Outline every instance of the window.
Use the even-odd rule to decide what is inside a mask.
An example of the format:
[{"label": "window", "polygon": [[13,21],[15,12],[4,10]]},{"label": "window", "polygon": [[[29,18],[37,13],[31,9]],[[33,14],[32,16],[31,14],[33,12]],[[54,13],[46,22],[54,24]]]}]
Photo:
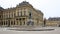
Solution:
[{"label": "window", "polygon": [[7,22],[6,20],[6,24],[7,26]]},{"label": "window", "polygon": [[25,26],[25,22],[24,20],[24,24]]},{"label": "window", "polygon": [[21,10],[19,9],[17,13],[18,16],[21,16]]},{"label": "window", "polygon": [[15,26],[15,22],[14,20],[14,24]]},{"label": "window", "polygon": [[32,16],[32,10],[30,8],[29,13],[29,17],[31,20]]},{"label": "window", "polygon": [[18,19],[21,20],[21,18]]},{"label": "window", "polygon": [[14,16],[15,18],[15,14],[14,12]]},{"label": "window", "polygon": [[7,15],[6,13],[6,17],[7,19]]},{"label": "window", "polygon": [[4,20],[4,24],[5,26],[5,22]]},{"label": "window", "polygon": [[17,20],[17,24],[18,26],[18,22]]},{"label": "window", "polygon": [[29,17],[31,20],[32,15],[30,11],[29,13]]},{"label": "window", "polygon": [[17,11],[17,16],[19,16],[19,11]]},{"label": "window", "polygon": [[10,12],[10,18],[12,18],[12,14]]},{"label": "window", "polygon": [[0,17],[1,19],[1,14]]},{"label": "window", "polygon": [[11,25],[13,25],[13,21],[11,21]]},{"label": "window", "polygon": [[3,21],[2,20],[1,25],[3,25]]},{"label": "window", "polygon": [[21,12],[18,12],[19,16],[21,16]]},{"label": "window", "polygon": [[26,15],[26,8],[24,8],[24,15]]},{"label": "window", "polygon": [[22,15],[22,10],[21,12],[21,17]]},{"label": "window", "polygon": [[21,18],[24,20],[25,20],[25,18]]},{"label": "window", "polygon": [[26,11],[24,11],[24,17],[26,15]]}]

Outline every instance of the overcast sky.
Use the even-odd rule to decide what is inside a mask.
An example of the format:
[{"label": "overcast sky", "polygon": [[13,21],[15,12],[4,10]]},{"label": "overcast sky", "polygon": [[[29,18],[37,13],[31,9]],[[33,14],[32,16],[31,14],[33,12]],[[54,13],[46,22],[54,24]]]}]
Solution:
[{"label": "overcast sky", "polygon": [[[60,17],[60,0],[26,0],[28,2],[35,8],[41,10],[44,14],[45,19],[46,18],[53,17]],[[14,7],[23,1],[25,0],[1,0],[0,1],[0,6],[4,8],[7,8]]]}]

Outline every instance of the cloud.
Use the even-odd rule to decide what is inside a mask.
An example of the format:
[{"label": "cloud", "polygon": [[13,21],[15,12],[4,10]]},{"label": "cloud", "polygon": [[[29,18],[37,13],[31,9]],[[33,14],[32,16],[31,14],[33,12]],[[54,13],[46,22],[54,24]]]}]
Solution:
[{"label": "cloud", "polygon": [[[52,17],[53,16],[54,17],[59,16],[60,18],[60,0],[26,0],[27,1],[31,4],[32,4],[34,8],[41,10],[44,14],[44,17],[49,18],[47,17]],[[4,8],[15,7],[15,6],[25,0],[1,0],[0,1],[0,5]]]}]

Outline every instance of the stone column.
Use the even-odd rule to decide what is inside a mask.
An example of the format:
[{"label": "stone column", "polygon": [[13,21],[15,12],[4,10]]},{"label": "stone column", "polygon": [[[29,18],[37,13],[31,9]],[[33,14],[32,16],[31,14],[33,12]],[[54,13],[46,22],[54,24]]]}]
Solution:
[{"label": "stone column", "polygon": [[16,20],[14,20],[15,22],[15,26],[17,26],[17,24]]},{"label": "stone column", "polygon": [[26,25],[26,18],[25,20],[25,27]]},{"label": "stone column", "polygon": [[3,22],[3,27],[4,25],[4,20]]},{"label": "stone column", "polygon": [[5,21],[5,27],[6,25],[6,19]]},{"label": "stone column", "polygon": [[23,22],[21,18],[22,25],[23,27]]},{"label": "stone column", "polygon": [[25,21],[25,25],[23,26],[26,26],[26,18]]},{"label": "stone column", "polygon": [[22,26],[22,19],[20,22],[20,26]]},{"label": "stone column", "polygon": [[20,20],[18,20],[18,26],[20,26]]},{"label": "stone column", "polygon": [[12,19],[13,25],[14,27],[14,21]]}]

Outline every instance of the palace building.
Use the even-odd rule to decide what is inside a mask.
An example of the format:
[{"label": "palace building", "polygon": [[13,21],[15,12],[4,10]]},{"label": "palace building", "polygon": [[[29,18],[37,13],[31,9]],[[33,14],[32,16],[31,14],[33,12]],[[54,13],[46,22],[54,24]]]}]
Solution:
[{"label": "palace building", "polygon": [[59,26],[60,28],[60,17],[51,17],[47,19],[46,22],[46,26],[50,26],[57,27]]},{"label": "palace building", "polygon": [[20,5],[17,5],[16,7],[5,9],[1,7],[0,8],[0,26],[7,26],[11,27],[16,26],[43,26],[43,13],[39,10],[35,9],[32,5],[25,1],[22,2],[18,4]]}]

